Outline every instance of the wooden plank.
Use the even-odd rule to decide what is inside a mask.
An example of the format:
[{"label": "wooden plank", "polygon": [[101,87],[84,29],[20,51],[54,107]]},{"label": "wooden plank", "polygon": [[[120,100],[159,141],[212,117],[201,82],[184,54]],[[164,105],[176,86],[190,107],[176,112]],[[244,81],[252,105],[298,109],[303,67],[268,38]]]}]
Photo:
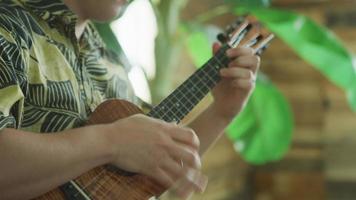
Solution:
[{"label": "wooden plank", "polygon": [[297,145],[297,146],[300,144],[314,144],[319,145],[323,144],[324,140],[324,134],[320,127],[318,126],[312,125],[314,126],[308,126],[298,125],[297,127],[296,125],[292,138],[293,136],[293,143]]},{"label": "wooden plank", "polygon": [[343,132],[348,133],[355,133],[356,136],[356,116],[354,113],[335,110],[326,113],[325,118],[325,124],[324,128],[325,134],[326,134],[334,139],[343,136],[339,134]]},{"label": "wooden plank", "polygon": [[356,182],[352,181],[343,181],[327,180],[326,184],[328,200],[348,200],[355,199],[356,195],[356,189],[355,191],[356,186]]},{"label": "wooden plank", "polygon": [[285,82],[279,81],[275,83],[279,90],[290,100],[295,102],[296,103],[300,102],[307,103],[321,103],[323,99],[322,98],[321,96],[323,92],[321,86],[314,80],[309,82],[307,81],[289,82]]},{"label": "wooden plank", "polygon": [[281,172],[271,173],[257,172],[255,176],[255,186],[254,184],[255,198],[253,199],[260,200],[268,199],[279,200],[299,200],[303,199],[308,200],[325,200],[325,190],[323,186],[324,179],[322,173],[318,172]]},{"label": "wooden plank", "polygon": [[355,131],[351,132],[347,135],[343,134],[343,138],[328,140],[327,144],[327,148],[325,149],[325,153],[327,156],[325,162],[326,166],[325,173],[328,180],[347,181],[351,181],[356,182],[356,161],[354,158],[354,154],[356,151],[356,140]]}]

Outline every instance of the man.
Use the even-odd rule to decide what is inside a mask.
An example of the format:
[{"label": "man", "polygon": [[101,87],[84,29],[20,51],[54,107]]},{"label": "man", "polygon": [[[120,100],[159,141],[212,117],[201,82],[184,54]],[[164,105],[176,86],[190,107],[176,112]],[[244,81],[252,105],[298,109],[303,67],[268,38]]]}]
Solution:
[{"label": "man", "polygon": [[[186,128],[140,115],[135,115],[107,125],[96,125],[77,128],[82,124],[100,103],[111,98],[120,98],[135,102],[135,98],[123,67],[112,54],[107,51],[89,20],[107,21],[115,17],[128,2],[120,0],[0,0],[0,176],[0,199],[27,199],[36,197],[76,177],[97,166],[110,163],[122,169],[143,174],[152,177],[163,186],[170,187],[179,179],[186,176],[190,170],[199,171],[200,165],[200,157],[222,133],[224,129],[245,104],[254,87],[254,82],[260,59],[248,48],[239,48],[228,50],[227,55],[232,59],[228,68],[221,70],[222,81],[213,89],[214,102]],[[188,187],[196,189],[201,186],[197,180],[188,180]],[[213,48],[215,52],[220,47],[216,44]],[[55,133],[57,134],[38,134],[38,133]]]}]

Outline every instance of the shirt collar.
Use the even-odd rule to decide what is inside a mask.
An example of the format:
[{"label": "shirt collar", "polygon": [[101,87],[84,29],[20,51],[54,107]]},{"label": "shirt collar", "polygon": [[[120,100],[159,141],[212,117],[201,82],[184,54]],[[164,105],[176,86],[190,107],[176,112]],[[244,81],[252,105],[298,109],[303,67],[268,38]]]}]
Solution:
[{"label": "shirt collar", "polygon": [[78,16],[73,12],[64,4],[62,0],[19,0],[26,8],[31,10],[32,11],[37,15],[44,20],[49,22],[58,21],[58,20],[62,22],[66,25],[76,24],[77,20],[78,20]]},{"label": "shirt collar", "polygon": [[[50,26],[53,26],[60,30],[64,30],[65,34],[74,40],[76,40],[75,33],[75,26],[78,20],[78,16],[74,12],[69,9],[67,5],[64,4],[63,0],[18,0],[26,9],[31,10],[34,14],[38,16],[42,19],[48,22]],[[96,33],[90,34],[90,38],[94,41],[91,41],[95,47],[104,47],[104,44],[100,36],[96,32],[96,30],[91,30]],[[84,31],[84,36],[88,36],[87,29],[90,27],[87,27],[85,33]],[[89,28],[93,29],[92,27]]]}]

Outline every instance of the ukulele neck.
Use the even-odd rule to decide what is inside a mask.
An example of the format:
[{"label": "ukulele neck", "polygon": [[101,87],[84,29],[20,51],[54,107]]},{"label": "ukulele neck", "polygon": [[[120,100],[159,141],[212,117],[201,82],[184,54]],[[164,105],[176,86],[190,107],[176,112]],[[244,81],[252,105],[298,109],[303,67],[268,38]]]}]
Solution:
[{"label": "ukulele neck", "polygon": [[198,70],[193,74],[184,82],[172,93],[151,110],[147,115],[168,122],[175,122],[179,123],[210,91],[220,80],[221,78],[219,74],[220,69],[227,67],[229,59],[226,55],[226,51],[231,47],[226,44],[221,47],[217,53]]}]

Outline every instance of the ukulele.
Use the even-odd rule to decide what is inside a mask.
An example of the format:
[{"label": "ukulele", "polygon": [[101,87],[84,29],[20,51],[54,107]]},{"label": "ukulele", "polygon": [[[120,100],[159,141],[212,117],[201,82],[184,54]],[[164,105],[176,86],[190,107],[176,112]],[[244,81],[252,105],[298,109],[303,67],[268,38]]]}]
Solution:
[{"label": "ukulele", "polygon": [[[226,67],[230,60],[225,54],[228,49],[240,46],[247,46],[253,48],[256,54],[261,54],[269,42],[273,39],[274,35],[270,33],[260,25],[254,17],[249,16],[240,18],[226,29],[225,33],[219,34],[218,39],[223,44],[219,51],[198,70],[193,74],[172,93],[160,103],[147,113],[148,116],[170,122],[175,122],[179,123],[208,93],[220,80],[219,70]],[[39,200],[142,200],[153,199],[163,193],[167,188],[162,187],[150,178],[140,174],[135,174],[123,171],[111,165],[103,165],[95,168],[57,188],[37,198]],[[128,117],[135,114],[144,113],[137,106],[127,101],[114,99],[106,101],[99,105],[89,118],[87,125],[111,123],[117,120]]]}]

